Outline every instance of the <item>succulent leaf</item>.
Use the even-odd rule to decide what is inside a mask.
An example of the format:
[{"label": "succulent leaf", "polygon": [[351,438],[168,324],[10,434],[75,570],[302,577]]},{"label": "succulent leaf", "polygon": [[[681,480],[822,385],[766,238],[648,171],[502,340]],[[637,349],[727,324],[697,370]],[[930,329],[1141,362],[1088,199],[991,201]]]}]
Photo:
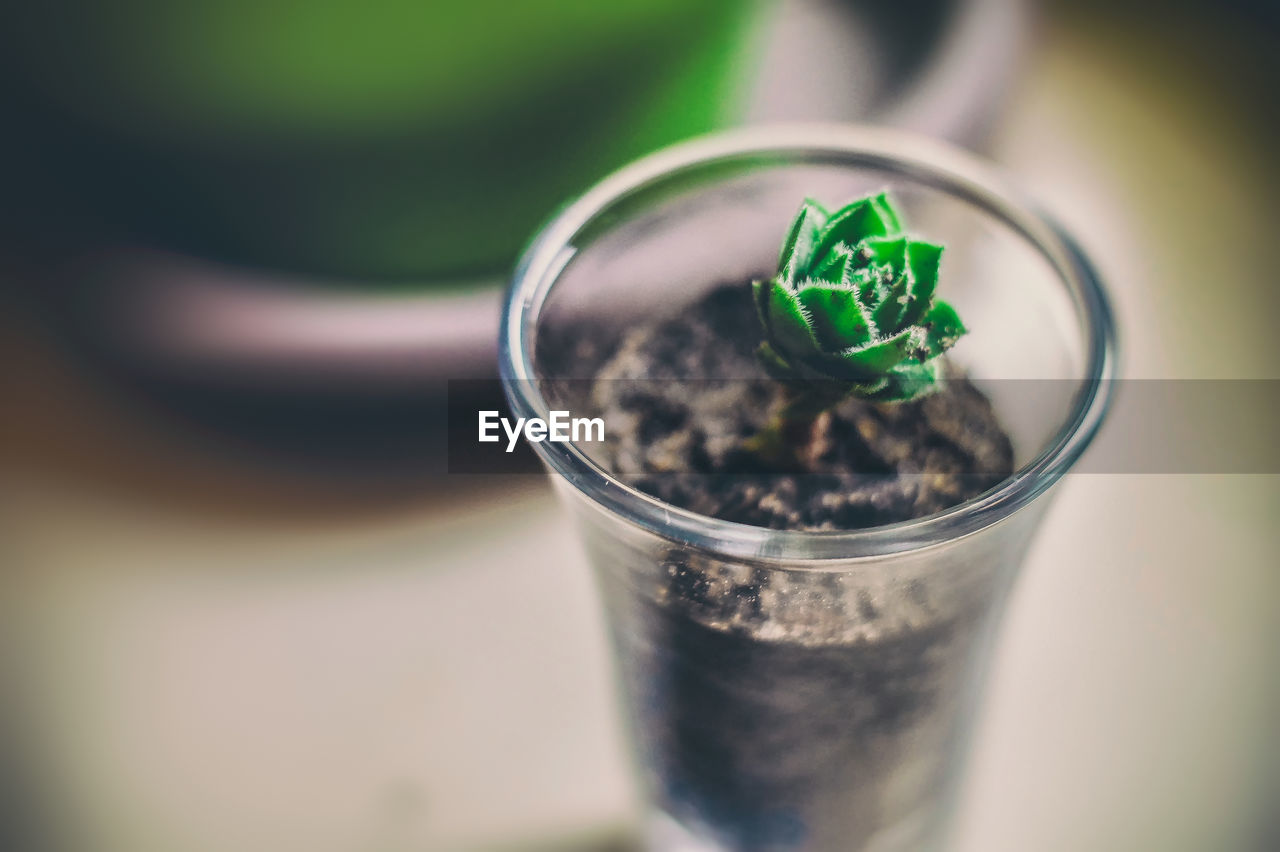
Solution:
[{"label": "succulent leaf", "polygon": [[854,290],[847,287],[820,282],[807,284],[798,291],[799,302],[810,316],[814,333],[821,347],[829,351],[864,345],[872,339],[876,329]]},{"label": "succulent leaf", "polygon": [[935,244],[913,240],[908,243],[906,255],[906,262],[913,280],[913,289],[914,301],[908,306],[901,318],[901,322],[911,324],[918,323],[928,310],[938,283],[938,276],[942,247]]},{"label": "succulent leaf", "polygon": [[829,217],[819,236],[814,254],[814,258],[822,258],[841,242],[855,247],[860,240],[870,237],[882,237],[897,234],[900,230],[898,218],[883,193],[879,196],[864,198],[847,205]]},{"label": "succulent leaf", "polygon": [[861,266],[889,266],[895,269],[902,269],[905,263],[906,251],[908,238],[904,236],[890,236],[888,237],[870,237],[862,240],[856,245],[855,254]]},{"label": "succulent leaf", "polygon": [[801,306],[794,293],[779,282],[775,281],[769,290],[767,311],[768,323],[772,339],[780,353],[799,352],[816,349],[818,344],[810,325],[810,318]]},{"label": "succulent leaf", "polygon": [[753,283],[753,297],[767,337],[759,356],[772,375],[813,383],[824,380],[855,394],[881,401],[901,401],[925,395],[935,389],[942,375],[937,359],[967,331],[952,307],[936,298],[942,247],[903,234],[902,221],[885,192],[855,201],[830,214],[813,200],[803,202],[780,253],[779,272],[772,280]]},{"label": "succulent leaf", "polygon": [[924,345],[927,354],[917,360],[927,361],[937,357],[952,347],[967,330],[952,306],[942,301],[935,301],[927,313],[921,326],[925,329],[926,337]]},{"label": "succulent leaf", "polygon": [[871,203],[875,208],[880,217],[881,221],[885,223],[887,230],[887,234],[893,235],[899,233],[903,230],[901,220],[897,212],[893,207],[885,191],[870,197]]},{"label": "succulent leaf", "polygon": [[793,371],[786,360],[767,342],[762,342],[757,350],[757,358],[772,378],[781,381],[791,380],[795,378]]},{"label": "succulent leaf", "polygon": [[752,288],[753,302],[756,309],[757,317],[765,331],[767,340],[772,336],[772,330],[769,318],[769,300],[774,280],[764,281],[752,281]]},{"label": "succulent leaf", "polygon": [[789,232],[780,253],[778,271],[779,276],[788,283],[795,281],[799,272],[809,267],[821,230],[827,221],[827,211],[811,199],[806,199]]},{"label": "succulent leaf", "polygon": [[821,263],[815,266],[813,277],[817,280],[849,284],[851,280],[851,276],[857,265],[853,249],[844,243],[839,243]]},{"label": "succulent leaf", "polygon": [[905,364],[895,368],[889,375],[882,386],[869,394],[868,398],[882,402],[897,402],[906,401],[924,396],[938,389],[941,378],[939,362],[935,360],[922,364]]},{"label": "succulent leaf", "polygon": [[898,277],[885,296],[875,308],[872,315],[873,320],[877,328],[884,328],[888,329],[901,327],[904,314],[914,298],[913,278],[909,272],[902,272]]},{"label": "succulent leaf", "polygon": [[865,381],[880,377],[908,359],[923,344],[924,332],[917,328],[910,328],[881,339],[833,353],[819,353],[818,362],[836,378],[858,381]]}]

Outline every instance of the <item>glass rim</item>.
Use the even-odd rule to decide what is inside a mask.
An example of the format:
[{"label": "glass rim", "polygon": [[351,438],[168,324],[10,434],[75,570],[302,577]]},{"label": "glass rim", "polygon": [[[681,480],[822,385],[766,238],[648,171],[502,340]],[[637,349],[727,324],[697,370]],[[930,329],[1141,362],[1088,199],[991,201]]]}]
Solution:
[{"label": "glass rim", "polygon": [[980,495],[928,516],[862,529],[842,531],[779,530],[718,519],[669,504],[630,486],[602,468],[573,443],[540,442],[532,445],[544,463],[599,507],[661,537],[681,545],[738,558],[798,563],[869,558],[924,549],[972,534],[1016,512],[1054,484],[1077,460],[1095,436],[1110,406],[1117,367],[1116,334],[1109,301],[1097,273],[1069,234],[1010,185],[997,167],[938,140],[895,129],[833,124],[782,124],[723,131],[665,148],[614,172],[558,212],[532,239],[516,266],[501,319],[498,366],[506,395],[516,417],[547,417],[550,409],[538,388],[533,359],[537,322],[547,296],[572,256],[572,240],[602,212],[621,199],[680,173],[746,158],[765,157],[777,164],[815,162],[888,168],[907,177],[928,178],[930,185],[982,208],[1030,242],[1052,266],[1059,281],[1068,288],[1085,334],[1085,376],[1065,423],[1033,459]]}]

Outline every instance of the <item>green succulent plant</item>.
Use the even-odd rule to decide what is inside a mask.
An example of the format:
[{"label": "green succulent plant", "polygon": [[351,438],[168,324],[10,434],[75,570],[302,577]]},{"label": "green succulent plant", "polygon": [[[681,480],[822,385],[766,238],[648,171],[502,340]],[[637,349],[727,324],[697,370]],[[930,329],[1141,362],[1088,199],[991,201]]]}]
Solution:
[{"label": "green succulent plant", "polygon": [[886,403],[917,399],[937,390],[943,381],[940,357],[967,331],[954,309],[936,296],[942,247],[905,234],[900,216],[885,193],[860,198],[831,213],[809,198],[803,203],[782,246],[776,276],[752,284],[754,300],[766,336],[757,353],[763,365],[774,377],[787,382],[787,401],[776,418],[746,444],[748,449],[777,462],[795,459],[796,445],[805,443],[817,415],[851,395]]},{"label": "green succulent plant", "polygon": [[935,297],[942,246],[908,237],[886,193],[855,200],[831,214],[811,199],[804,201],[781,250],[777,275],[752,284],[757,309],[767,337],[758,354],[767,368],[780,379],[825,381],[852,394],[879,401],[906,401],[934,392],[942,378],[938,358],[967,331],[953,307]]}]

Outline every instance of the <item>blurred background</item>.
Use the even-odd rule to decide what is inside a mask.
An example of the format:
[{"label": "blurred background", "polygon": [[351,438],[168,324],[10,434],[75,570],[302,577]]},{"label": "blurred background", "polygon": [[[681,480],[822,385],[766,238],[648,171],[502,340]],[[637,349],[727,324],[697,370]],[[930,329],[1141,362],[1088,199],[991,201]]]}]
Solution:
[{"label": "blurred background", "polygon": [[[1186,3],[1001,0],[648,0],[507,2],[55,0],[0,10],[0,705],[0,849],[120,852],[631,849],[639,810],[625,762],[603,633],[587,568],[542,477],[447,475],[441,424],[446,379],[492,376],[501,287],[522,244],[557,207],[610,170],[661,145],[726,126],[798,119],[888,123],[944,138],[1000,161],[1079,236],[1113,290],[1130,378],[1280,380],[1275,228],[1280,221],[1280,10],[1265,0]],[[957,850],[1256,850],[1280,848],[1280,735],[1279,476],[1073,474],[1064,484],[1014,595],[957,816]],[[1229,441],[1230,412],[1200,411],[1192,424],[1206,442]]]}]

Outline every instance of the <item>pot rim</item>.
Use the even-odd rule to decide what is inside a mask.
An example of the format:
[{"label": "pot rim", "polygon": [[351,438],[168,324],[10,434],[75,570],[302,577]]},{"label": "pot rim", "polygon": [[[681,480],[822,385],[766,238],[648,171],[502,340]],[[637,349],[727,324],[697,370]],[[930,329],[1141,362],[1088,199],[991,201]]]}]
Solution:
[{"label": "pot rim", "polygon": [[1084,331],[1086,373],[1065,424],[1033,459],[986,492],[934,514],[915,519],[851,531],[777,530],[713,518],[665,503],[616,479],[572,443],[540,442],[532,445],[544,463],[599,507],[639,527],[681,545],[734,557],[804,563],[876,557],[928,548],[972,534],[1011,515],[1043,493],[1069,469],[1092,441],[1111,405],[1117,368],[1116,333],[1109,301],[1096,271],[1070,236],[1011,185],[997,168],[946,144],[901,130],[833,124],[784,124],[719,132],[664,149],[611,174],[562,210],[536,234],[515,268],[503,313],[499,344],[499,368],[508,401],[517,417],[547,417],[550,410],[538,387],[532,364],[537,321],[549,292],[573,253],[572,241],[595,217],[618,200],[682,171],[755,156],[798,162],[856,156],[859,166],[889,167],[903,176],[920,178],[979,207],[1035,245],[1068,289]]}]

